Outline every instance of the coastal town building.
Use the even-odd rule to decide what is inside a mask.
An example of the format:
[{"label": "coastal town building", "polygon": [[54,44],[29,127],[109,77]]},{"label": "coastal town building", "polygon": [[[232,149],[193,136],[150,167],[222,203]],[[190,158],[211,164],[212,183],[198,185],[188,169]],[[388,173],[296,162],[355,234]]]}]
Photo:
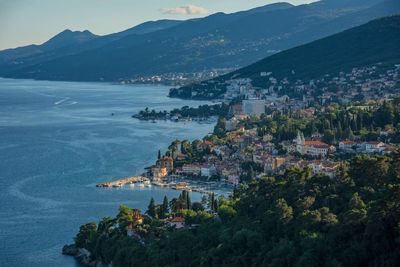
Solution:
[{"label": "coastal town building", "polygon": [[174,161],[172,157],[164,156],[162,158],[157,161],[156,165],[162,167],[166,168],[168,173],[172,172],[174,168]]},{"label": "coastal town building", "polygon": [[274,172],[279,168],[285,164],[286,160],[286,158],[282,157],[270,157],[269,159],[264,162],[264,172],[267,173]]},{"label": "coastal town building", "polygon": [[362,151],[366,152],[367,153],[380,153],[384,151],[385,147],[383,142],[377,141],[369,141],[371,142],[366,142],[362,144]]},{"label": "coastal town building", "polygon": [[174,170],[174,165],[173,163],[174,161],[172,157],[164,156],[163,157],[158,160],[157,159],[156,165],[152,166],[151,169],[151,173],[154,181],[159,181],[163,180],[166,176]]},{"label": "coastal town building", "polygon": [[174,227],[176,229],[181,229],[185,227],[185,219],[183,217],[177,216],[179,217],[175,217],[168,219],[167,220],[167,225],[171,227]]},{"label": "coastal town building", "polygon": [[156,166],[155,166],[151,168],[152,173],[154,182],[155,181],[160,181],[168,175],[168,172],[166,167]]},{"label": "coastal town building", "polygon": [[320,141],[310,140],[305,140],[303,133],[299,132],[298,133],[297,137],[295,141],[296,145],[296,151],[302,155],[307,155],[315,157],[320,157],[318,156],[326,157],[328,154],[330,146],[327,144]]},{"label": "coastal town building", "polygon": [[201,166],[200,172],[201,174],[201,176],[208,177],[212,177],[210,176],[216,175],[217,172],[215,166],[213,165],[204,165],[206,166]]},{"label": "coastal town building", "polygon": [[243,113],[250,116],[259,116],[265,113],[265,100],[257,99],[246,99],[248,100],[243,100],[242,105],[243,109]]},{"label": "coastal town building", "polygon": [[340,142],[339,143],[339,150],[346,150],[344,151],[353,150],[357,145],[357,143],[351,140],[344,140]]},{"label": "coastal town building", "polygon": [[181,171],[184,174],[196,175],[200,175],[201,171],[201,169],[200,165],[196,164],[186,164],[182,166]]},{"label": "coastal town building", "polygon": [[312,171],[313,175],[315,175],[319,174],[328,176],[333,179],[336,175],[337,169],[338,168],[340,164],[338,162],[334,162],[329,160],[315,160],[313,161],[300,161],[296,164],[298,167],[305,168],[310,168]]},{"label": "coastal town building", "polygon": [[364,153],[370,153],[368,154],[377,153],[386,153],[391,151],[392,150],[392,146],[379,141],[357,142],[349,140],[345,140],[340,142],[339,143],[339,148],[342,152],[351,153],[357,153],[355,152]]}]

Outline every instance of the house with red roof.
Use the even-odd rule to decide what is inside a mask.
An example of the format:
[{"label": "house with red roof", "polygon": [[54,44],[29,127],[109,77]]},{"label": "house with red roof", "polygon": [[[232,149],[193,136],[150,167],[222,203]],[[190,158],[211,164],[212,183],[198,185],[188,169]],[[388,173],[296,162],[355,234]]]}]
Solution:
[{"label": "house with red roof", "polygon": [[295,140],[296,144],[296,151],[300,153],[302,155],[307,155],[315,157],[319,157],[320,156],[325,157],[328,155],[330,146],[327,144],[321,141],[315,140],[305,140],[304,136],[302,133],[298,132],[298,136]]}]

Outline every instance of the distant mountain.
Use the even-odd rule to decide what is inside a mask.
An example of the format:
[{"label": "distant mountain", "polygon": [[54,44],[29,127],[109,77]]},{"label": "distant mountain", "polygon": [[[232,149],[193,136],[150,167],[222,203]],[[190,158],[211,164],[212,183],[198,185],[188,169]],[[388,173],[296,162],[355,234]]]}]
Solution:
[{"label": "distant mountain", "polygon": [[138,35],[145,34],[162,30],[176,26],[183,22],[184,21],[176,20],[160,20],[156,21],[153,21],[145,22],[134,27],[118,33],[114,34],[111,35],[114,36],[123,37],[129,35],[134,34]]},{"label": "distant mountain", "polygon": [[97,36],[88,31],[77,31],[65,30],[41,45],[31,45],[14,49],[10,49],[4,50],[0,52],[0,64],[8,64],[12,63],[16,64],[20,64],[19,60],[22,59],[41,55],[45,53],[49,53],[56,49],[63,48],[74,45],[81,45],[97,38]]},{"label": "distant mountain", "polygon": [[19,78],[86,81],[114,81],[147,75],[182,72],[188,73],[216,68],[238,68],[244,66],[280,51],[318,39],[364,23],[372,19],[400,12],[400,0],[324,0],[313,4],[295,6],[285,3],[279,3],[231,14],[217,13],[201,19],[196,19],[180,22],[175,21],[161,22],[161,27],[150,23],[140,25],[146,29],[129,30],[121,33],[97,38],[82,45],[70,47],[47,55],[25,57],[17,63],[2,60],[2,51],[0,56],[0,76]]},{"label": "distant mountain", "polygon": [[120,39],[130,35],[138,35],[166,29],[170,27],[176,26],[182,22],[178,20],[160,20],[158,21],[152,21],[143,23],[124,31],[103,36],[97,36],[87,30],[83,31],[72,31],[68,29],[56,35],[46,42],[40,45],[30,45],[13,49],[7,49],[0,52],[0,73],[9,72],[26,67],[65,56],[76,54],[84,51],[101,47],[109,43]]},{"label": "distant mountain", "polygon": [[46,49],[55,49],[71,45],[81,44],[99,37],[87,30],[83,31],[76,31],[66,30],[58,34],[43,44],[42,47]]},{"label": "distant mountain", "polygon": [[263,87],[267,86],[269,77],[262,76],[261,72],[272,72],[273,77],[279,79],[287,78],[289,81],[317,79],[326,74],[337,74],[342,71],[346,72],[355,67],[361,67],[368,66],[379,63],[384,67],[394,67],[395,64],[400,64],[400,14],[371,21],[371,22],[322,39],[300,46],[290,49],[266,58],[251,65],[215,79],[172,90],[170,95],[175,97],[190,98],[194,95],[199,96],[212,92],[222,93],[227,84],[225,82],[234,78],[251,78],[253,85]]}]

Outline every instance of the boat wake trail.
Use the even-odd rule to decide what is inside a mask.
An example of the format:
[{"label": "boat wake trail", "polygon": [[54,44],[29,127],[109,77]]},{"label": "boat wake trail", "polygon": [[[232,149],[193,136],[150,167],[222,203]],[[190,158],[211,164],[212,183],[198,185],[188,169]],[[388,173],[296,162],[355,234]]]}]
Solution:
[{"label": "boat wake trail", "polygon": [[22,200],[33,203],[37,203],[40,207],[37,208],[46,209],[51,209],[65,204],[65,203],[58,201],[50,199],[38,197],[31,196],[26,194],[27,193],[22,192],[21,188],[26,184],[36,179],[41,176],[33,176],[19,181],[8,188],[8,193],[13,196]]},{"label": "boat wake trail", "polygon": [[66,101],[70,99],[70,97],[65,97],[67,98],[63,98],[63,99],[56,102],[53,104],[57,105],[61,104]]}]

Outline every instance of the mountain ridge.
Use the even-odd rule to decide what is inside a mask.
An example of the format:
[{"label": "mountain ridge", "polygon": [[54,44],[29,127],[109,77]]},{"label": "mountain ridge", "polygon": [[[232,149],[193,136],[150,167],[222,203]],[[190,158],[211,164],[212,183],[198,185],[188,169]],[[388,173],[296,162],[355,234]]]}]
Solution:
[{"label": "mountain ridge", "polygon": [[273,77],[280,80],[285,78],[292,82],[301,79],[316,79],[326,74],[332,75],[341,72],[349,71],[353,68],[367,66],[380,63],[386,66],[393,66],[400,63],[400,14],[381,18],[331,36],[320,39],[279,53],[263,59],[250,65],[230,73],[211,80],[205,81],[197,84],[193,84],[179,88],[171,89],[169,96],[185,98],[191,98],[194,92],[206,94],[212,91],[223,93],[228,81],[232,79],[247,78],[252,79],[252,85],[259,87],[263,87],[267,86],[269,77],[260,74],[270,72]]},{"label": "mountain ridge", "polygon": [[[133,34],[99,45],[93,49],[88,49],[75,53],[71,52],[56,58],[52,58],[28,65],[12,69],[0,67],[0,75],[12,78],[26,78],[56,80],[93,81],[116,81],[137,76],[179,72],[197,72],[215,68],[239,68],[279,51],[312,41],[362,23],[378,16],[390,14],[400,9],[400,5],[396,6],[396,10],[382,9],[377,13],[371,12],[364,16],[357,16],[361,12],[375,7],[370,4],[396,2],[396,0],[371,0],[366,4],[356,0],[347,1],[337,9],[334,4],[332,9],[326,1],[316,2],[308,5],[292,6],[283,4],[265,12],[261,9],[267,9],[269,5],[245,12],[239,12],[231,14],[217,13],[201,19],[189,20],[159,31],[139,35]],[[325,25],[348,15],[348,20],[343,20],[338,28],[332,25],[321,31],[319,25]],[[93,42],[99,42],[104,39],[99,38]],[[259,27],[266,24],[268,27]]]}]

